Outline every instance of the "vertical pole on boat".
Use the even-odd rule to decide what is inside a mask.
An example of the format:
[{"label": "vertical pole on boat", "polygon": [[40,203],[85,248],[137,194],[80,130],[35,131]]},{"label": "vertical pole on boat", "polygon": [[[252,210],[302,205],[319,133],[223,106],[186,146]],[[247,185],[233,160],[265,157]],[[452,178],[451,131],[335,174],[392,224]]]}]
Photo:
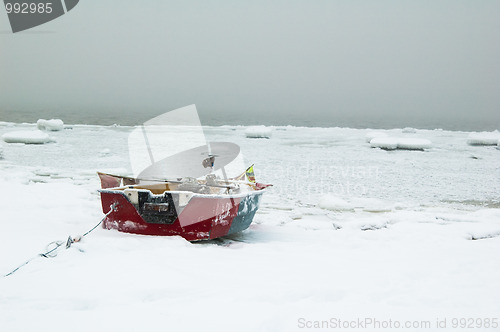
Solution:
[{"label": "vertical pole on boat", "polygon": [[141,125],[141,127],[145,141],[145,142],[149,155],[151,161],[151,165],[155,164],[154,163],[154,159],[153,156],[149,142],[148,138],[144,125]]},{"label": "vertical pole on boat", "polygon": [[[208,154],[208,158],[211,158],[212,157],[212,153],[211,149],[210,142],[207,141]],[[213,168],[213,163],[210,167],[211,171],[209,172],[213,173],[214,169]]]},{"label": "vertical pole on boat", "polygon": [[208,154],[209,157],[212,156],[211,145],[210,147],[210,142],[207,142]]}]

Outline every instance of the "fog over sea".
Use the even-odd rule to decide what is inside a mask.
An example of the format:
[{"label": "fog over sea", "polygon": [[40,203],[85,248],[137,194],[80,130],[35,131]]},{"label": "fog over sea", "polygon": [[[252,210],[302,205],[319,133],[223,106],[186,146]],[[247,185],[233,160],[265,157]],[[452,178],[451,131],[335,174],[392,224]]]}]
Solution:
[{"label": "fog over sea", "polygon": [[407,127],[464,131],[490,131],[500,129],[500,43],[499,1],[481,1],[481,6],[472,1],[447,0],[426,2],[385,0],[377,1],[291,1],[209,2],[200,0],[182,1],[150,1],[137,3],[132,1],[91,0],[82,2],[69,13],[56,20],[30,30],[12,34],[7,16],[0,15],[0,121],[34,123],[40,118],[61,118],[66,124],[137,125],[157,115],[195,103],[203,125],[261,125],[324,127],[375,128],[386,129]]},{"label": "fog over sea", "polygon": [[[429,116],[420,114],[399,116],[392,114],[379,114],[372,113],[363,115],[348,113],[320,112],[316,115],[314,111],[294,112],[268,112],[264,115],[260,112],[237,111],[229,112],[210,112],[197,105],[202,125],[209,126],[234,125],[302,126],[307,127],[340,127],[361,129],[366,128],[372,128],[385,129],[411,127],[423,129],[441,129],[457,131],[485,131],[500,130],[500,111],[497,115],[493,114],[488,117],[477,117],[460,115],[454,116],[449,114],[440,116],[439,113]],[[47,119],[58,118],[69,124],[114,125],[138,125],[162,113],[160,110],[151,111],[143,110],[121,112],[117,110],[110,111],[82,110],[38,110],[18,112],[14,111],[6,112],[0,109],[0,121],[19,123],[34,123],[41,118]],[[163,113],[174,110],[166,108]]]}]

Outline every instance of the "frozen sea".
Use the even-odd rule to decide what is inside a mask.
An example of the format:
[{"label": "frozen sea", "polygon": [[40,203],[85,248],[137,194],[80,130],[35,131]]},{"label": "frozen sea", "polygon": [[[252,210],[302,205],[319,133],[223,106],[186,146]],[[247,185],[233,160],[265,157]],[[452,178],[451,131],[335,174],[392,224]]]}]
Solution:
[{"label": "frozen sea", "polygon": [[[381,322],[411,323],[414,330],[445,330],[437,323],[446,319],[446,329],[457,331],[461,326],[452,326],[453,319],[474,319],[476,330],[496,330],[485,319],[500,321],[500,150],[495,146],[467,146],[468,132],[417,129],[415,133],[403,133],[401,129],[381,130],[392,137],[424,138],[432,141],[432,148],[421,151],[399,150],[389,151],[373,148],[364,139],[369,129],[285,127],[272,127],[271,139],[246,139],[244,126],[203,127],[208,140],[233,142],[239,145],[247,165],[254,164],[257,181],[274,185],[264,196],[260,209],[250,229],[230,238],[192,244],[179,237],[155,237],[126,234],[98,228],[82,241],[50,259],[37,258],[14,274],[0,279],[0,325],[3,331],[50,331],[69,328],[78,331],[105,330],[144,331],[311,331],[318,321],[325,330],[337,329],[333,324],[340,321],[357,322],[370,319]],[[25,261],[44,251],[48,243],[86,232],[103,218],[99,199],[97,171],[129,174],[127,139],[134,126],[65,125],[65,130],[49,133],[55,142],[40,145],[10,144],[0,141],[0,178],[3,183],[0,202],[0,273],[4,275]],[[37,129],[35,124],[0,123],[0,136],[13,131]],[[384,326],[360,326],[356,322],[349,330],[376,330]]]}]

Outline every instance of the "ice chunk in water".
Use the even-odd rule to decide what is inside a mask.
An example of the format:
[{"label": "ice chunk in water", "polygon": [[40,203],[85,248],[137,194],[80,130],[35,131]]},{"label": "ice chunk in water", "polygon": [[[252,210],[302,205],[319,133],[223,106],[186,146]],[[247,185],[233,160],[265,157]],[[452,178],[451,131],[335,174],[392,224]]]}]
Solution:
[{"label": "ice chunk in water", "polygon": [[3,140],[7,143],[14,143],[35,144],[42,144],[47,143],[52,141],[49,135],[39,130],[35,130],[33,131],[19,131],[9,132],[2,135]]},{"label": "ice chunk in water", "polygon": [[370,142],[371,147],[384,149],[387,150],[394,150],[398,148],[398,142],[397,138],[389,137],[379,137],[377,138],[373,138]]},{"label": "ice chunk in water", "polygon": [[63,129],[64,128],[64,124],[62,120],[58,119],[44,120],[46,119],[39,119],[37,122],[37,128],[41,130],[55,131],[59,131]]},{"label": "ice chunk in water", "polygon": [[500,133],[497,131],[493,132],[479,132],[470,133],[468,137],[467,142],[469,145],[497,145],[500,140]]}]

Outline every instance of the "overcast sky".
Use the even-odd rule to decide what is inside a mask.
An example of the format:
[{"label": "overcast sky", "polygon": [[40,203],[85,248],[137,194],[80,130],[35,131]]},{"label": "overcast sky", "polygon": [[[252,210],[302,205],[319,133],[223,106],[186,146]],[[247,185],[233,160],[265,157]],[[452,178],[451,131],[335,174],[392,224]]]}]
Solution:
[{"label": "overcast sky", "polygon": [[82,0],[72,11],[53,21],[25,32],[12,34],[4,7],[0,9],[0,121],[35,121],[41,117],[60,117],[67,122],[90,123],[138,123],[169,110],[195,103],[204,123],[252,123],[365,127],[402,127],[407,126],[456,129],[500,129],[500,1],[467,1],[453,0],[431,1],[355,1],[351,0],[305,1],[248,1]]}]

